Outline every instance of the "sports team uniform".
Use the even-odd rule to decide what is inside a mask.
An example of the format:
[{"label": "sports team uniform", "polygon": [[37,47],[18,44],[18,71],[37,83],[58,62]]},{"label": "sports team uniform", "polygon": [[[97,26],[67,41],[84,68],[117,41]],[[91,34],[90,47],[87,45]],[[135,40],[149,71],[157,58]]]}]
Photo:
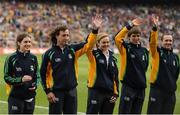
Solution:
[{"label": "sports team uniform", "polygon": [[155,27],[153,27],[153,31],[151,32],[150,43],[150,50],[152,58],[152,68],[150,77],[150,81],[151,85],[149,98],[148,109],[147,113],[149,114],[153,114],[156,113],[156,114],[160,113],[169,114],[173,114],[174,109],[176,100],[175,93],[177,86],[177,84],[176,84],[179,74],[179,59],[177,54],[173,53],[173,50],[169,50],[164,48],[159,48],[158,45],[158,35],[157,28]]},{"label": "sports team uniform", "polygon": [[113,52],[109,51],[109,56],[107,57],[104,55],[100,49],[98,49],[96,50],[89,51],[87,52],[87,56],[88,58],[90,63],[90,67],[88,81],[88,94],[87,109],[86,113],[89,114],[112,114],[113,112],[114,107],[115,103],[111,103],[110,100],[112,96],[114,96],[118,97],[119,93],[119,88],[118,73],[118,69],[116,63],[117,59],[113,56]]},{"label": "sports team uniform", "polygon": [[52,46],[48,51],[47,50],[43,56],[43,59],[41,67],[41,75],[43,87],[47,95],[49,92],[53,92],[58,99],[59,100],[55,103],[50,103],[49,106],[49,113],[57,114],[58,113],[62,113],[67,114],[65,113],[73,114],[71,113],[76,114],[77,112],[77,92],[76,87],[78,83],[77,82],[77,74],[78,76],[77,70],[78,72],[77,60],[80,56],[87,52],[87,50],[92,49],[93,45],[94,44],[96,39],[95,38],[97,34],[97,31],[93,31],[88,37],[87,41],[86,43],[82,43],[75,45],[68,45],[63,49],[57,46]]},{"label": "sports team uniform", "polygon": [[132,28],[130,25],[128,25],[122,29],[116,36],[115,38],[115,42],[120,53],[120,59],[121,65],[119,77],[121,82],[122,82],[121,97],[120,96],[119,114],[124,113],[141,113],[142,108],[145,95],[146,81],[146,73],[148,66],[148,53],[147,49],[142,47],[141,44],[134,44],[125,42],[124,39],[129,30]]},{"label": "sports team uniform", "polygon": [[[8,57],[7,57],[4,68],[4,79],[7,84],[6,83],[7,94],[9,94],[8,103],[8,108],[9,114],[32,114],[34,111],[35,101],[35,97],[36,93],[34,89],[33,91],[29,90],[29,88],[37,87],[37,83],[38,83],[40,77],[39,74],[37,57],[29,52],[27,53],[22,53],[18,51],[15,52]],[[32,76],[32,81],[24,82],[22,82],[22,78],[25,74],[26,75]]]}]

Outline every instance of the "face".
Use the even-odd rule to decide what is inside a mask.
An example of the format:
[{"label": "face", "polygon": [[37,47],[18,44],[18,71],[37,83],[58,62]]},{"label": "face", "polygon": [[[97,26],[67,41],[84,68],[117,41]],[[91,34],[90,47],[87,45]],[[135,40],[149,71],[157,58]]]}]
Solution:
[{"label": "face", "polygon": [[32,47],[31,38],[28,36],[26,37],[20,42],[18,42],[20,52],[21,51],[22,52],[26,52],[30,51],[31,45]]},{"label": "face", "polygon": [[101,49],[103,51],[107,51],[109,49],[110,43],[109,37],[105,37],[100,40],[98,46],[99,44],[99,49]]},{"label": "face", "polygon": [[65,46],[69,40],[70,39],[69,34],[69,30],[68,29],[64,31],[60,31],[58,36],[56,36],[57,40],[57,45],[60,46]]},{"label": "face", "polygon": [[172,49],[173,39],[172,35],[164,35],[162,41],[162,47],[170,50]]},{"label": "face", "polygon": [[140,44],[140,34],[131,34],[130,38],[130,42],[134,44]]}]

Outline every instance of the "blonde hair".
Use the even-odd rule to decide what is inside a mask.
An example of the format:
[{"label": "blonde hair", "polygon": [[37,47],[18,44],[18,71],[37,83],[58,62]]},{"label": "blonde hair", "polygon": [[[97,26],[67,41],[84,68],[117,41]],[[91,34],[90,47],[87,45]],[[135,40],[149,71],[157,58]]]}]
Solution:
[{"label": "blonde hair", "polygon": [[100,40],[106,37],[108,37],[108,34],[106,33],[99,33],[97,36],[97,41],[100,42]]},{"label": "blonde hair", "polygon": [[101,40],[102,39],[109,36],[108,35],[107,33],[98,33],[97,37],[97,41],[96,45],[97,49],[99,47],[99,43]]}]

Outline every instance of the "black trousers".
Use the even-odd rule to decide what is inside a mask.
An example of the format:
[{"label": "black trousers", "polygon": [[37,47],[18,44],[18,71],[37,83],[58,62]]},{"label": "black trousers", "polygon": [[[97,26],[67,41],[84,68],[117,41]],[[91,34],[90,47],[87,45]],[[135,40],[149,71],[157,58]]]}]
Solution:
[{"label": "black trousers", "polygon": [[173,114],[175,106],[176,100],[175,92],[172,93],[168,93],[158,88],[152,87],[151,86],[149,98],[148,107],[147,113],[150,114]]},{"label": "black trousers", "polygon": [[130,87],[127,85],[124,84],[122,85],[121,94],[119,108],[119,114],[128,114],[132,113],[135,114],[139,114],[141,113],[144,100],[145,96],[145,89],[134,89]]},{"label": "black trousers", "polygon": [[113,108],[114,110],[115,103],[110,103],[110,99],[112,95],[112,93],[105,92],[100,90],[92,89],[89,88],[88,91],[87,109],[86,113],[89,114],[112,114],[113,112]]},{"label": "black trousers", "polygon": [[74,89],[67,91],[55,91],[54,93],[55,95],[58,99],[59,100],[55,103],[49,103],[49,114],[77,114],[77,90],[75,87]]},{"label": "black trousers", "polygon": [[33,114],[35,106],[35,98],[32,98],[34,99],[30,102],[28,102],[24,100],[18,98],[10,97],[8,99],[8,113],[11,114]]}]

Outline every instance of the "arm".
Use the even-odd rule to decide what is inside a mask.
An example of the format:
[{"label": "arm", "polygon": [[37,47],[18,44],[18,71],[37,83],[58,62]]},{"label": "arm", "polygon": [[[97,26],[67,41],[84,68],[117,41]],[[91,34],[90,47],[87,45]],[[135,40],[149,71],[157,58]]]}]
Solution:
[{"label": "arm", "polygon": [[55,96],[51,89],[53,86],[52,70],[52,66],[50,61],[52,56],[53,56],[54,52],[48,52],[44,54],[42,58],[42,63],[40,72],[41,76],[41,81],[43,88],[47,95],[48,101],[51,103],[56,103],[57,100],[58,102],[58,100]]},{"label": "arm", "polygon": [[125,51],[125,49],[123,45],[124,39],[126,36],[128,32],[132,27],[141,25],[143,22],[143,20],[139,18],[137,18],[133,20],[128,23],[129,24],[125,26],[115,37],[115,43],[118,49],[121,54]]},{"label": "arm", "polygon": [[13,64],[11,61],[11,58],[9,57],[7,57],[4,65],[4,79],[7,84],[13,85],[17,85],[22,83],[22,76],[16,77],[18,76],[14,76],[16,75],[14,74],[12,69],[13,67],[12,63]]},{"label": "arm", "polygon": [[[92,49],[95,43],[96,43],[97,31],[92,31],[88,36],[87,41],[82,48],[76,51],[75,50],[75,55],[77,58],[81,56],[88,51]],[[80,43],[80,45],[81,45],[81,44]]]},{"label": "arm", "polygon": [[145,53],[146,51],[145,56],[146,56],[145,59],[146,61],[145,70],[147,73],[149,62],[149,52],[146,48],[145,51],[146,49]]},{"label": "arm", "polygon": [[113,58],[115,63],[115,67],[114,70],[115,68],[114,77],[114,81],[113,79],[114,83],[114,93],[112,97],[111,95],[110,101],[111,103],[115,103],[117,99],[119,96],[119,83],[118,72],[118,68],[116,64],[117,60],[114,56]]},{"label": "arm", "polygon": [[78,52],[76,52],[76,57],[79,57],[88,51],[92,49],[96,42],[96,38],[98,33],[98,30],[101,26],[103,21],[101,15],[96,15],[96,16],[92,18],[92,22],[93,28],[92,32],[90,33],[86,41],[86,43],[82,49],[78,50]]},{"label": "arm", "polygon": [[32,77],[28,75],[20,76],[15,76],[15,74],[13,70],[14,67],[15,69],[14,65],[16,60],[14,57],[11,61],[11,57],[7,57],[6,62],[5,60],[4,71],[4,79],[7,84],[12,85],[20,85],[24,82],[31,81],[32,79]]},{"label": "arm", "polygon": [[29,90],[33,90],[37,89],[37,87],[40,81],[40,76],[38,62],[36,55],[34,58],[35,60],[35,74],[34,87],[30,88],[29,89]]},{"label": "arm", "polygon": [[40,71],[41,81],[43,88],[46,93],[46,94],[50,92],[51,92],[52,82],[52,72],[51,74],[52,70],[50,60],[48,57],[48,53],[46,52],[42,57],[42,62]]},{"label": "arm", "polygon": [[117,60],[114,56],[113,59],[114,57],[115,67],[115,71],[114,76],[115,74],[114,81],[114,96],[115,94],[118,98],[119,96],[119,81],[118,72],[118,68],[116,64]]},{"label": "arm", "polygon": [[149,44],[150,48],[150,52],[153,58],[154,57],[155,57],[158,52],[157,53],[158,39],[158,33],[157,29],[158,21],[159,20],[158,17],[154,17],[154,15],[152,18],[153,26],[150,36]]},{"label": "arm", "polygon": [[115,43],[120,53],[122,54],[124,51],[125,50],[123,45],[124,39],[126,35],[128,32],[128,31],[127,27],[124,27],[115,37]]},{"label": "arm", "polygon": [[178,80],[180,70],[180,66],[179,59],[178,55],[176,55],[176,59],[178,67],[177,66],[176,76],[176,80]]}]

